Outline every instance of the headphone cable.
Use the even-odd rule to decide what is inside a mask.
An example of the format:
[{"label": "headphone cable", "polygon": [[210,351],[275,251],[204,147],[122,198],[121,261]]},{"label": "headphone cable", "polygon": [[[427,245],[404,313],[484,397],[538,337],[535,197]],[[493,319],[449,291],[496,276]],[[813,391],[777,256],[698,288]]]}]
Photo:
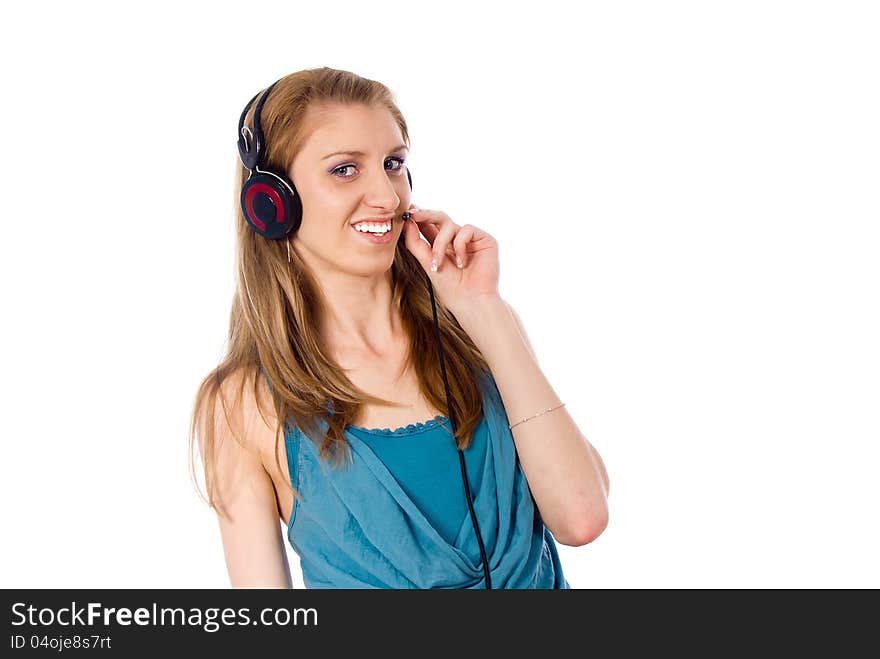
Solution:
[{"label": "headphone cable", "polygon": [[[487,557],[481,534],[473,507],[471,494],[467,477],[466,464],[462,450],[458,447],[459,460],[466,499],[470,515],[480,550],[487,590],[492,589],[491,580]],[[453,431],[453,439],[455,442],[455,432],[457,425],[453,408],[451,404],[451,399],[445,366],[437,312],[433,289],[429,275],[425,273],[432,306],[435,336],[438,349],[441,372],[444,385],[449,417]]]}]

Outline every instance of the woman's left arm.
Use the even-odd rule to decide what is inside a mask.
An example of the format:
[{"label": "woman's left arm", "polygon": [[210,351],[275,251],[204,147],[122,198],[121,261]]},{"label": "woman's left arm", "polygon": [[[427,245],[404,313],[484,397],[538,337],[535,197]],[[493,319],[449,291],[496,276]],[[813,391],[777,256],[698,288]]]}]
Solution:
[{"label": "woman's left arm", "polygon": [[[603,460],[582,433],[563,406],[515,426],[511,431],[521,466],[544,523],[558,541],[565,545],[576,546],[587,544],[600,535],[607,525],[609,481]],[[487,295],[455,309],[456,318],[487,360],[511,424],[562,402],[558,397],[540,368],[519,316],[499,295]]]},{"label": "woman's left arm", "polygon": [[[486,359],[499,391],[510,422],[514,423],[561,403],[541,370],[517,315],[498,293],[499,267],[499,244],[490,234],[471,224],[459,226],[443,211],[420,209],[410,206],[408,213],[413,222],[405,222],[405,245],[422,265],[442,303],[452,312]],[[511,430],[522,470],[545,525],[559,542],[573,546],[586,545],[600,535],[608,523],[608,476],[600,456],[582,434],[563,406],[516,426]]]}]

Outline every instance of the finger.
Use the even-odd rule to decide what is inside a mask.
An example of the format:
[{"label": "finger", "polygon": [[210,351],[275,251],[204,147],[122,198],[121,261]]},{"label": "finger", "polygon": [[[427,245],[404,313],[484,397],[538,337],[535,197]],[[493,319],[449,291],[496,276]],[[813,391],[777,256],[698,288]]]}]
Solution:
[{"label": "finger", "polygon": [[[418,229],[421,233],[428,241],[429,244],[433,247],[441,229],[438,226],[429,224],[423,224],[418,226]],[[444,253],[452,260],[454,260],[456,256],[455,251],[451,244],[447,244]]]},{"label": "finger", "polygon": [[417,229],[428,240],[429,244],[433,245],[443,225],[425,221],[422,223],[417,225]]},{"label": "finger", "polygon": [[464,225],[457,233],[453,241],[453,249],[455,254],[457,267],[462,268],[467,265],[467,246],[474,236],[474,227],[470,225]]},{"label": "finger", "polygon": [[407,209],[404,213],[403,218],[405,220],[410,219],[413,213],[419,209],[415,204],[411,203]]},{"label": "finger", "polygon": [[[445,212],[414,208],[410,213],[410,217],[417,225],[417,229],[428,241],[432,247],[433,256],[438,268],[442,267],[443,256],[448,255],[451,261],[455,259],[455,252],[451,245],[451,241],[457,232],[458,227]],[[454,229],[447,229],[438,243],[438,238],[445,228],[450,226]]]},{"label": "finger", "polygon": [[447,250],[459,229],[458,225],[450,220],[441,227],[432,244],[432,252],[433,256],[432,267],[433,271],[439,271],[442,267],[443,262]]},{"label": "finger", "polygon": [[422,233],[431,245],[433,245],[440,231],[441,227],[437,225],[424,223],[426,224],[416,225],[418,230]]},{"label": "finger", "polygon": [[404,241],[407,248],[415,257],[426,271],[429,270],[430,262],[432,258],[432,249],[430,244],[423,240],[419,230],[421,228],[413,222],[404,222]]},{"label": "finger", "polygon": [[[431,263],[434,259],[434,254],[432,242],[436,243],[436,238],[440,231],[437,227],[432,227],[427,231],[433,234],[430,242],[426,242],[425,237],[420,231],[424,231],[427,225],[418,226],[411,222],[404,222],[403,238],[405,245],[409,250],[426,270],[431,270]],[[451,259],[454,255],[450,245],[446,250],[452,252]]]}]

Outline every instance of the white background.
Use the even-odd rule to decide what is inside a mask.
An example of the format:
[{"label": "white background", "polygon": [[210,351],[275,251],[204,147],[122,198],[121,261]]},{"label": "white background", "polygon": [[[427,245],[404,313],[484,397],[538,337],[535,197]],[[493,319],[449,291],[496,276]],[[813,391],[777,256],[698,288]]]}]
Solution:
[{"label": "white background", "polygon": [[[549,381],[606,462],[612,482],[610,527],[591,545],[559,548],[567,577],[575,588],[879,587],[880,295],[880,155],[880,23],[872,2],[575,2],[359,3],[154,3],[133,9],[126,3],[18,3],[3,10],[1,43],[3,75],[2,398],[0,587],[228,587],[218,524],[190,478],[188,426],[196,385],[222,356],[233,287],[235,132],[243,104],[269,83],[294,70],[329,65],[382,81],[393,90],[411,129],[414,203],[486,229],[501,245],[501,294],[519,311]],[[297,559],[288,546],[295,585],[302,585]]]}]

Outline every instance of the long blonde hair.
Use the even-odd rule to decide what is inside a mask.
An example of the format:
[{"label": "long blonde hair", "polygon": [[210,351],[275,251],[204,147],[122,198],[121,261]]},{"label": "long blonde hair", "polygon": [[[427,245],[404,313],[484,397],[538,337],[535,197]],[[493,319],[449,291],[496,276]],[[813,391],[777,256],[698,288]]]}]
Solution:
[{"label": "long blonde hair", "polygon": [[[339,466],[343,454],[351,457],[343,429],[359,417],[363,403],[396,406],[394,402],[369,395],[353,385],[330,355],[317,329],[325,309],[317,282],[295,250],[288,250],[284,240],[269,240],[251,230],[236,202],[236,287],[232,299],[226,353],[220,364],[201,381],[196,393],[190,427],[190,458],[194,452],[196,431],[199,426],[208,502],[217,512],[214,420],[218,396],[233,436],[246,430],[233,425],[220,386],[231,377],[240,384],[234,399],[240,410],[245,381],[251,380],[258,411],[266,422],[257,389],[268,379],[275,413],[276,424],[275,463],[281,474],[278,446],[285,424],[295,424],[312,442],[319,434],[318,419],[328,424],[319,446],[319,456]],[[385,107],[391,113],[409,147],[408,127],[389,89],[381,83],[346,71],[324,67],[291,73],[278,81],[262,107],[261,120],[264,139],[263,164],[276,171],[288,172],[305,139],[304,117],[311,103],[336,102]],[[413,367],[426,400],[450,417],[439,367],[431,302],[423,267],[399,239],[391,268],[392,302],[399,309],[410,346],[405,368]],[[457,427],[454,440],[460,449],[466,448],[479,421],[482,400],[476,378],[489,368],[483,356],[452,314],[435,298],[450,395]],[[240,173],[235,197],[236,201],[249,173],[237,158]],[[247,113],[245,125],[251,125],[255,102]],[[300,494],[288,483],[296,498]]]}]

